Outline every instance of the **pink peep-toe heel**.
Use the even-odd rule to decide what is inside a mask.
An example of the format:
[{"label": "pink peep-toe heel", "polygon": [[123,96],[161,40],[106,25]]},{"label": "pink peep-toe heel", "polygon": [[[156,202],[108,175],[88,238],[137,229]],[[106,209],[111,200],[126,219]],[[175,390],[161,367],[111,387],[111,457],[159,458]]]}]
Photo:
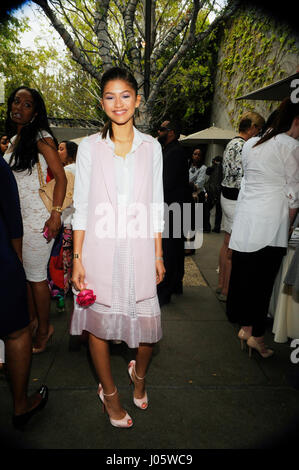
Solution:
[{"label": "pink peep-toe heel", "polygon": [[[144,410],[148,408],[148,398],[146,390],[145,393],[144,397],[140,398],[136,398],[133,393],[133,401],[136,407],[140,408],[140,409]],[[137,376],[135,366],[136,366],[136,362],[137,361],[133,360],[129,363],[128,368],[128,372],[130,379],[130,384],[134,383],[133,375],[133,371],[136,379],[140,381],[145,379],[145,375],[144,377],[139,377]]]},{"label": "pink peep-toe heel", "polygon": [[270,357],[273,356],[274,352],[273,350],[266,347],[263,340],[259,342],[252,336],[247,340],[247,344],[249,348],[249,357],[253,356],[252,355],[252,349],[255,349],[260,355],[262,357],[265,359]]},{"label": "pink peep-toe heel", "polygon": [[133,421],[132,419],[127,412],[123,418],[117,420],[110,417],[105,403],[105,397],[111,397],[117,394],[117,388],[115,388],[115,391],[111,394],[104,394],[102,385],[100,384],[99,383],[98,391],[98,395],[103,405],[103,408],[104,412],[106,411],[109,417],[110,422],[112,426],[122,428],[129,428],[133,426]]}]

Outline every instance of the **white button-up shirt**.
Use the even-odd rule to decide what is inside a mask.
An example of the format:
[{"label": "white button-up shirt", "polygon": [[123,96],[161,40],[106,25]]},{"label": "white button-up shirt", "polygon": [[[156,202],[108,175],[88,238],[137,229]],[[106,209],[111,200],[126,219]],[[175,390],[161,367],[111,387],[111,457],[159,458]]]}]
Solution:
[{"label": "white button-up shirt", "polygon": [[242,160],[244,175],[235,211],[231,237],[229,247],[234,250],[245,252],[253,252],[268,246],[288,247],[289,208],[299,208],[299,142],[285,133],[281,133],[260,145],[253,147],[260,138],[255,137],[248,140],[244,145],[242,155]]}]

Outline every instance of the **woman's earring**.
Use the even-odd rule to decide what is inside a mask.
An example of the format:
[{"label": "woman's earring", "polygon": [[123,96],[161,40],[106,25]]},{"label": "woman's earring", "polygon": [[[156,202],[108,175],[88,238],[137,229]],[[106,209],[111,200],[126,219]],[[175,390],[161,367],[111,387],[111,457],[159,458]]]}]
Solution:
[{"label": "woman's earring", "polygon": [[33,122],[35,119],[36,115],[34,115],[32,119],[31,118],[30,123],[34,123]]}]

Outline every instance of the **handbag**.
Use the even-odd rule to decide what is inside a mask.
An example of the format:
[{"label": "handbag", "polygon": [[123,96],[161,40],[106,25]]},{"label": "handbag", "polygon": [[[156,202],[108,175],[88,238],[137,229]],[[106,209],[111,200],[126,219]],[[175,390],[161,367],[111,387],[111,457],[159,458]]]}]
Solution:
[{"label": "handbag", "polygon": [[[53,179],[47,183],[44,181],[43,176],[42,169],[38,159],[37,166],[40,187],[39,190],[39,194],[43,202],[49,213],[51,213],[53,205],[53,195],[55,184],[55,179]],[[74,183],[75,178],[72,172],[68,171],[65,171],[66,176],[67,180],[67,184],[65,198],[62,205],[62,210],[64,210],[71,205],[73,201],[73,197]]]}]

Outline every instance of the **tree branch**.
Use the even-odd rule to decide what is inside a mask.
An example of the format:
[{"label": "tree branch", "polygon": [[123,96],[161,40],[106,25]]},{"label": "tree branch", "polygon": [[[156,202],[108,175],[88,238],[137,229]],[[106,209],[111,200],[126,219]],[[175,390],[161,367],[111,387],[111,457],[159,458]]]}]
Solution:
[{"label": "tree branch", "polygon": [[151,47],[153,51],[153,49],[155,44],[156,36],[155,23],[156,25],[156,0],[152,0],[152,4],[151,19]]},{"label": "tree branch", "polygon": [[183,57],[190,47],[195,41],[201,41],[210,35],[211,32],[223,21],[231,17],[240,5],[240,0],[232,0],[223,11],[220,15],[218,15],[205,31],[195,34],[197,17],[200,6],[201,6],[199,0],[194,0],[192,15],[189,32],[182,44],[172,59],[164,68],[159,75],[153,86],[147,102],[147,107],[152,107],[160,88],[179,61]]},{"label": "tree branch", "polygon": [[158,94],[160,88],[164,82],[178,62],[185,54],[194,40],[195,34],[196,22],[200,6],[199,0],[193,0],[193,8],[191,13],[189,33],[186,36],[183,42],[171,60],[164,68],[160,73],[158,77],[155,81],[149,96],[147,103],[147,107],[151,107],[153,104]]},{"label": "tree branch", "polygon": [[[116,51],[117,51],[118,59],[121,63],[123,60],[123,54],[125,54],[125,48],[124,46],[126,42],[123,30],[123,24],[121,23],[119,18],[117,14],[109,7],[109,12],[110,14],[116,22],[118,26],[119,30],[119,34],[121,35],[121,44],[122,48],[120,52],[118,45],[115,42],[110,33],[108,33],[111,42],[114,46]],[[119,7],[122,8],[121,4],[120,6],[116,5],[118,9]],[[121,10],[118,11],[121,13]]]},{"label": "tree branch", "polygon": [[165,4],[161,13],[160,16],[156,22],[154,30],[155,37],[156,35],[156,34],[158,27],[161,22],[164,15],[167,10],[169,4],[169,0],[168,0],[166,4]]},{"label": "tree branch", "polygon": [[117,7],[121,13],[123,15],[125,11],[125,7],[123,6],[119,0],[114,0],[114,2]]},{"label": "tree branch", "polygon": [[100,75],[96,68],[89,63],[76,45],[74,41],[71,36],[65,28],[63,24],[59,21],[57,17],[53,11],[49,6],[47,0],[33,0],[33,2],[40,6],[50,21],[53,26],[59,34],[63,40],[66,46],[72,54],[72,59],[82,66],[82,68],[97,80],[100,80]]},{"label": "tree branch", "polygon": [[97,36],[99,45],[99,54],[103,62],[103,67],[104,71],[108,69],[112,66],[111,53],[110,55],[111,44],[109,39],[108,30],[108,16],[109,0],[95,0],[95,22],[94,31]]},{"label": "tree branch", "polygon": [[137,81],[140,81],[141,77],[141,73],[140,72],[141,68],[140,59],[140,55],[139,50],[137,46],[134,31],[134,19],[138,0],[129,0],[129,1],[123,15],[124,24],[125,28],[125,33],[128,47],[127,52],[132,63],[136,74]]},{"label": "tree branch", "polygon": [[241,4],[241,0],[233,0],[229,2],[227,6],[220,15],[218,15],[205,31],[198,33],[195,37],[195,41],[200,41],[207,37],[220,23],[227,19],[231,17],[235,11],[239,8]]},{"label": "tree branch", "polygon": [[83,52],[86,59],[89,64],[92,65],[89,55],[85,52],[85,49],[81,41],[81,40],[80,36],[92,45],[93,45],[91,42],[85,39],[84,35],[79,31],[75,28],[70,20],[66,10],[70,11],[74,11],[63,6],[61,0],[59,0],[59,4],[62,11],[62,13],[66,21],[70,27],[74,35],[78,42],[80,51]]},{"label": "tree branch", "polygon": [[85,11],[81,8],[78,7],[76,3],[74,4],[72,0],[68,0],[68,2],[73,8],[74,9],[68,8],[66,6],[66,2],[64,2],[64,6],[61,1],[62,0],[59,0],[61,7],[64,11],[67,10],[72,12],[79,16],[79,11],[82,16],[84,20],[85,23],[89,26],[92,31],[93,29],[93,27],[91,23],[86,14],[87,13],[85,12],[89,13],[89,15],[93,16],[93,14],[87,7],[85,2],[84,1],[84,6],[85,6],[86,12]]},{"label": "tree branch", "polygon": [[151,57],[151,60],[155,63],[162,55],[165,50],[174,40],[189,24],[192,17],[192,11],[190,11],[186,13],[186,14],[181,20],[177,26],[171,29],[161,42],[159,43],[159,47],[154,51]]}]

